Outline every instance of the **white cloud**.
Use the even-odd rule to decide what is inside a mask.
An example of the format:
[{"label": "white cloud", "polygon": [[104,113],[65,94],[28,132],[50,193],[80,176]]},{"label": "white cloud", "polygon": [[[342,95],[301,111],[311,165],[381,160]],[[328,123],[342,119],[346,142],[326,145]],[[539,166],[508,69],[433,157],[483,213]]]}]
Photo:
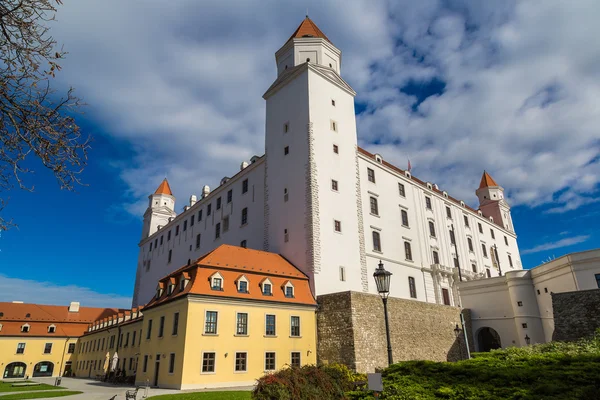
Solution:
[{"label": "white cloud", "polygon": [[[68,2],[59,10],[58,22],[52,25],[53,34],[70,53],[60,77],[77,88],[88,103],[87,115],[113,136],[131,142],[136,152],[120,169],[121,178],[129,185],[132,202],[125,207],[139,216],[145,207],[145,198],[167,175],[180,204],[206,184],[214,185],[225,175],[234,175],[241,161],[264,151],[264,102],[261,95],[275,78],[274,54],[301,21],[307,5],[315,22],[343,52],[342,74],[358,92],[357,100],[368,107],[358,118],[360,144],[404,168],[409,156],[416,174],[472,204],[482,170],[486,168],[507,191],[511,205],[524,204],[534,207],[554,201],[552,212],[565,212],[589,203],[597,194],[600,177],[600,113],[596,112],[600,89],[600,48],[589,45],[600,33],[600,3],[590,0],[578,2],[577,7],[560,0],[542,0],[490,2],[463,0],[444,2],[436,0],[375,2],[334,0],[282,5],[281,1],[163,2],[155,1],[82,0]],[[409,82],[425,84],[434,77],[446,83],[443,94],[427,98],[414,114],[415,98],[399,91]]]},{"label": "white cloud", "polygon": [[54,283],[8,277],[4,275],[0,275],[0,301],[8,302],[15,301],[21,301],[29,303],[60,305],[67,305],[74,301],[80,302],[81,306],[94,307],[110,307],[127,308],[131,306],[131,298],[112,294],[99,293],[87,288],[74,285],[67,285],[61,286]]},{"label": "white cloud", "polygon": [[521,251],[521,254],[530,254],[549,250],[554,249],[566,247],[581,243],[586,241],[591,237],[588,235],[582,235],[578,236],[572,237],[558,240],[559,241],[545,243],[532,248]]}]

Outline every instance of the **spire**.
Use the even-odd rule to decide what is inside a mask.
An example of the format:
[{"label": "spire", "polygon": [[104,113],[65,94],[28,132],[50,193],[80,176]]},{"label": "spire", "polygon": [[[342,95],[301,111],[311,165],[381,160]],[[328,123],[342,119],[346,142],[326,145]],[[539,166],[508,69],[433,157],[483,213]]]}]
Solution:
[{"label": "spire", "polygon": [[157,189],[156,190],[154,194],[162,194],[171,195],[172,197],[172,192],[169,184],[166,178],[164,178],[164,179]]},{"label": "spire", "polygon": [[325,35],[307,15],[306,17],[299,26],[296,30],[291,36],[286,43],[290,41],[295,38],[311,37],[322,38],[326,40],[331,43],[331,42]]},{"label": "spire", "polygon": [[484,170],[484,172],[481,180],[479,189],[492,186],[499,186],[489,174]]}]

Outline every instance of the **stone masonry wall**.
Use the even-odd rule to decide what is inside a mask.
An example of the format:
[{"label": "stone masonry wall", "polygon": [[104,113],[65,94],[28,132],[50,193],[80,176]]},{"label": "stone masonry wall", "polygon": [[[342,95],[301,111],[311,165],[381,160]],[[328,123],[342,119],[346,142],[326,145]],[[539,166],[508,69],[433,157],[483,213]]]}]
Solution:
[{"label": "stone masonry wall", "polygon": [[[343,292],[328,295],[318,296],[319,310],[317,317],[318,341],[317,352],[318,360],[323,363],[340,362],[360,372],[373,372],[375,368],[387,366],[387,347],[382,299],[377,295],[354,292]],[[388,308],[393,357],[394,361],[415,360],[453,361],[466,357],[463,335],[457,340],[454,330],[456,324],[460,324],[460,308],[394,298],[388,298]],[[471,349],[474,340],[471,335],[470,314],[468,310],[463,310]]]},{"label": "stone masonry wall", "polygon": [[553,340],[560,341],[570,341],[593,335],[596,329],[600,328],[600,289],[587,290],[559,293],[552,293],[552,299],[555,329],[553,335]]}]

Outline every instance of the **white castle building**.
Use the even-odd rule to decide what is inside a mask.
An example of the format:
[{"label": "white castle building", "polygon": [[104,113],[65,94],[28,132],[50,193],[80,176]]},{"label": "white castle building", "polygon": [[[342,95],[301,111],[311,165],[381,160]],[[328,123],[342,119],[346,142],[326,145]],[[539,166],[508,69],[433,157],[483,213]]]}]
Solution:
[{"label": "white castle building", "polygon": [[263,96],[266,101],[265,154],[242,163],[239,173],[222,179],[219,187],[212,191],[205,185],[199,200],[194,194],[179,215],[175,210],[175,199],[166,179],[149,198],[149,207],[145,213],[132,306],[143,305],[154,296],[156,282],[171,272],[224,243],[279,253],[308,275],[315,295],[346,291],[377,293],[372,275],[380,259],[393,274],[390,296],[441,304],[457,305],[458,264],[464,280],[498,276],[500,270],[522,269],[509,207],[503,196],[503,190],[485,171],[477,191],[480,207],[476,210],[453,198],[432,183],[422,181],[385,161],[381,155],[372,154],[357,146],[357,136],[354,97],[356,93],[341,76],[341,53],[308,17],[276,53],[277,77]]}]

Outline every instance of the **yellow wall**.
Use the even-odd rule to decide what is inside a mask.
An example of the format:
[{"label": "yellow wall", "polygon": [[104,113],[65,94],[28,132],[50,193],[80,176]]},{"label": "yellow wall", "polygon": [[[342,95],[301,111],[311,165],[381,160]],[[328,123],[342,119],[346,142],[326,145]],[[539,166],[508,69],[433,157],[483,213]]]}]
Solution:
[{"label": "yellow wall", "polygon": [[[5,369],[8,364],[14,362],[22,362],[26,364],[25,376],[32,377],[35,365],[39,362],[46,361],[54,363],[52,376],[58,376],[63,373],[64,366],[68,361],[74,361],[75,354],[68,354],[68,343],[77,343],[77,338],[55,337],[0,337],[0,376],[0,380],[4,375]],[[17,354],[17,347],[18,343],[25,343],[25,349],[23,354]],[[52,343],[52,349],[50,354],[44,354],[45,343]],[[73,362],[73,369],[75,363]]]},{"label": "yellow wall", "polygon": [[[141,385],[147,382],[154,387],[157,356],[159,354],[158,381],[158,387],[181,389],[181,383],[188,305],[186,297],[158,307],[144,311],[143,333],[139,359],[138,372],[136,379],[136,384]],[[177,335],[173,335],[174,313],[179,313],[179,318]],[[170,353],[175,353],[174,373],[169,373]],[[163,336],[159,337],[160,316],[165,316]],[[148,320],[152,320],[151,338],[147,340]],[[144,372],[144,358],[147,354],[148,360],[146,372]]]},{"label": "yellow wall", "polygon": [[[107,351],[111,361],[116,349],[119,358],[119,369],[122,369],[123,359],[126,359],[125,367],[127,376],[134,375],[136,366],[136,357],[140,350],[139,343],[140,330],[142,329],[142,320],[122,323],[121,330],[123,339],[120,347],[115,349],[118,342],[118,328],[116,325],[88,333],[79,339],[73,364],[75,373],[77,377],[94,377],[105,374],[104,365]],[[111,336],[115,336],[114,346],[110,349],[110,340]],[[133,341],[133,332],[137,332],[134,345]],[[131,364],[132,368],[130,370],[130,358],[134,359]],[[129,342],[125,341],[129,332]]]},{"label": "yellow wall", "polygon": [[[300,352],[302,365],[316,363],[316,326],[315,307],[300,306],[288,304],[270,304],[261,302],[203,298],[190,298],[185,341],[185,350],[182,382],[181,389],[212,387],[241,386],[251,385],[265,373],[265,352],[276,352],[276,370],[291,363],[291,352],[295,351]],[[218,311],[218,329],[216,335],[204,335],[205,311]],[[236,336],[236,316],[238,312],[248,313],[248,336]],[[215,373],[201,373],[203,352],[215,352]],[[265,337],[265,314],[276,314],[276,337]],[[235,372],[235,352],[247,352],[247,372]],[[300,337],[290,337],[290,316],[300,316]]]}]

